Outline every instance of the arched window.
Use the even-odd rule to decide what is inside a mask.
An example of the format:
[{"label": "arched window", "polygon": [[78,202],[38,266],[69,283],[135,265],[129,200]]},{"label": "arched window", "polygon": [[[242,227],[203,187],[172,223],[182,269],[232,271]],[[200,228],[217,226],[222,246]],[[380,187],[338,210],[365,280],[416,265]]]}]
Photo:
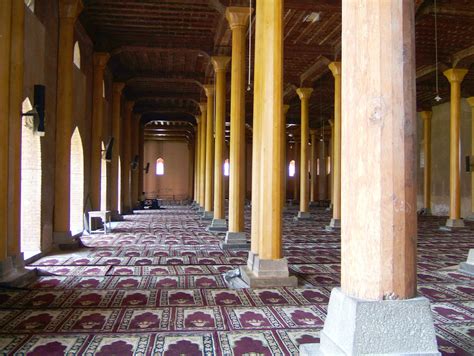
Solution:
[{"label": "arched window", "polygon": [[81,57],[79,44],[76,40],[75,46],[74,44],[73,61],[74,65],[79,69],[81,68]]},{"label": "arched window", "polygon": [[83,231],[84,225],[84,158],[82,140],[78,127],[76,127],[71,138],[71,147],[70,160],[71,164],[70,171],[70,229],[72,234],[74,235]]},{"label": "arched window", "polygon": [[164,175],[164,160],[162,158],[158,158],[156,162],[156,175]]},{"label": "arched window", "polygon": [[320,173],[320,162],[319,158],[317,158],[316,163],[316,173],[319,177]]},{"label": "arched window", "polygon": [[[41,208],[42,186],[42,163],[41,142],[40,137],[34,134],[33,125],[33,117],[24,115],[22,127],[21,156],[21,250],[25,255],[25,259],[41,252]],[[23,102],[22,107],[22,112],[27,112],[33,109],[30,101],[27,97]]]},{"label": "arched window", "polygon": [[328,176],[330,173],[331,175],[331,156],[328,156],[327,159],[327,168],[326,168]]},{"label": "arched window", "polygon": [[295,164],[295,160],[291,160],[289,164],[288,171],[289,177],[294,177],[295,175],[295,168],[296,170]]},{"label": "arched window", "polygon": [[224,168],[224,176],[229,176],[230,172],[230,168],[229,159],[225,159],[224,165],[223,170]]}]

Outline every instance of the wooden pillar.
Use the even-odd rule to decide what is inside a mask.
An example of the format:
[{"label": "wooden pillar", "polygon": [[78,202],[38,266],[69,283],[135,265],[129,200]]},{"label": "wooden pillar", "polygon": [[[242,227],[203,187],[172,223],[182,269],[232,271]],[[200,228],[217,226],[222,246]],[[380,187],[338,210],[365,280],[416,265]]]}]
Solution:
[{"label": "wooden pillar", "polygon": [[11,40],[12,8],[12,0],[0,1],[0,136],[3,142],[0,146],[0,276],[8,274],[11,268],[11,260],[7,258],[8,232],[8,190],[9,170],[8,161],[9,131],[10,81]]},{"label": "wooden pillar", "polygon": [[188,159],[188,191],[187,200],[192,201],[194,194],[193,195],[194,179],[194,167],[195,145],[195,139],[191,138],[188,143],[188,150],[189,154]]},{"label": "wooden pillar", "polygon": [[[471,122],[471,160],[474,155],[474,96],[467,98],[467,103],[470,105],[471,109],[471,113],[472,117]],[[471,212],[474,213],[474,173],[472,170],[471,172]],[[474,162],[471,161],[471,169],[472,169],[472,165]]]},{"label": "wooden pillar", "polygon": [[297,93],[301,101],[301,136],[300,159],[300,207],[298,215],[298,219],[306,219],[310,218],[309,209],[308,161],[308,151],[309,129],[309,99],[313,91],[313,88],[298,88]]},{"label": "wooden pillar", "polygon": [[203,86],[207,97],[207,112],[206,135],[206,149],[205,182],[204,212],[204,217],[208,219],[212,219],[213,213],[213,180],[214,158],[214,138],[213,140],[214,132],[214,85],[210,84]]},{"label": "wooden pillar", "polygon": [[327,145],[327,153],[325,161],[326,165],[326,171],[328,175],[328,198],[330,201],[330,208],[333,209],[333,198],[334,176],[334,141],[335,143],[334,135],[335,131],[334,130],[334,120],[328,120],[331,130],[331,136],[330,141]]},{"label": "wooden pillar", "polygon": [[227,65],[230,61],[230,57],[220,56],[216,56],[211,58],[215,73],[215,78],[216,84],[215,88],[216,92],[215,121],[215,134],[214,157],[214,192],[213,227],[218,227],[227,230],[227,224],[225,220],[224,201],[223,169],[224,159],[225,131],[226,99],[226,71]]},{"label": "wooden pillar", "polygon": [[[252,199],[257,198],[260,202],[256,208],[253,204],[252,209],[257,209],[256,222],[259,226],[259,236],[255,241],[252,237],[252,243],[258,242],[258,255],[249,254],[249,265],[241,268],[242,277],[251,287],[275,285],[296,285],[296,277],[289,277],[287,261],[282,256],[282,220],[281,186],[282,182],[282,132],[284,123],[283,116],[283,0],[278,0],[272,1],[257,1],[256,7],[255,79],[254,98],[254,134],[259,136],[257,142],[259,155],[255,169],[259,169],[259,192],[256,198],[253,193]],[[256,133],[255,128],[257,123],[260,127]]]},{"label": "wooden pillar", "polygon": [[424,192],[424,206],[425,214],[431,214],[431,127],[432,111],[421,111],[420,115],[423,121],[423,129],[424,133],[423,137],[424,143],[424,182],[423,186]]},{"label": "wooden pillar", "polygon": [[8,254],[12,259],[14,266],[23,268],[24,262],[21,252],[21,158],[22,118],[21,113],[22,109],[23,91],[24,61],[24,40],[25,28],[24,24],[25,14],[25,7],[23,2],[12,1],[10,64],[10,100],[8,108],[10,112],[9,117],[9,137],[8,141],[3,143],[9,150],[9,163],[8,172],[9,176],[8,191]]},{"label": "wooden pillar", "polygon": [[140,120],[137,124],[138,126],[138,153],[139,157],[138,178],[138,200],[141,200],[143,198],[144,186],[144,168],[145,170],[144,164],[145,166],[144,157],[144,127]]},{"label": "wooden pillar", "polygon": [[125,109],[124,116],[122,122],[121,145],[121,150],[123,158],[121,164],[121,200],[122,212],[126,213],[130,213],[132,205],[131,204],[131,131],[131,126],[132,114],[134,105],[134,101],[126,101],[125,105]]},{"label": "wooden pillar", "polygon": [[121,169],[123,169],[123,157],[121,157],[121,105],[121,96],[125,83],[115,82],[113,84],[112,111],[112,134],[114,138],[113,150],[112,151],[111,174],[110,179],[111,183],[110,195],[111,206],[110,208],[112,213],[113,219],[119,219],[120,203],[118,199],[119,185],[119,156],[121,160]]},{"label": "wooden pillar", "polygon": [[196,138],[195,142],[194,175],[194,193],[193,200],[194,198],[194,203],[198,205],[200,204],[199,197],[199,189],[200,181],[199,177],[200,157],[200,148],[201,140],[200,135],[201,131],[200,126],[200,116],[196,116],[195,136]]},{"label": "wooden pillar", "polygon": [[332,194],[333,216],[329,226],[332,228],[340,228],[341,216],[341,62],[333,62],[328,65],[334,77],[335,86],[334,101],[334,123],[332,128],[333,138],[331,170],[332,174]]},{"label": "wooden pillar", "polygon": [[55,166],[55,194],[54,217],[54,235],[55,243],[60,244],[67,244],[70,239],[70,165],[72,128],[73,106],[73,53],[74,27],[77,17],[82,9],[82,2],[79,0],[59,0],[59,43],[57,77],[56,125]]},{"label": "wooden pillar", "polygon": [[294,155],[295,167],[295,171],[293,179],[293,200],[294,202],[298,201],[299,194],[300,172],[300,143],[297,138],[295,138],[293,154]]},{"label": "wooden pillar", "polygon": [[286,125],[286,116],[288,112],[290,106],[288,105],[283,105],[283,118],[284,122],[282,132],[282,158],[283,162],[282,167],[282,208],[285,206],[286,202],[287,178],[288,176],[288,171],[287,152],[287,148]]},{"label": "wooden pillar", "polygon": [[101,177],[102,155],[102,144],[103,112],[103,87],[104,73],[110,54],[98,52],[93,54],[93,83],[92,124],[91,147],[90,193],[92,210],[100,210],[101,204]]},{"label": "wooden pillar", "polygon": [[200,159],[200,192],[199,194],[200,198],[200,202],[201,212],[204,212],[205,206],[205,197],[206,175],[206,150],[207,140],[206,136],[207,126],[207,103],[200,103],[201,119],[201,136]]},{"label": "wooden pillar", "polygon": [[[139,127],[141,115],[139,114],[134,114],[132,119],[131,126],[132,143],[131,144],[132,149],[131,152],[131,160],[135,160],[135,157],[139,157]],[[131,207],[133,210],[138,200],[140,200],[140,196],[141,192],[139,192],[138,186],[138,182],[139,170],[137,165],[131,172],[131,202],[132,206]]]},{"label": "wooden pillar", "polygon": [[245,61],[246,49],[245,45],[246,31],[250,14],[249,8],[245,7],[228,7],[226,10],[226,17],[232,32],[231,88],[230,115],[230,148],[229,161],[230,165],[229,180],[229,220],[228,233],[226,237],[226,242],[230,242],[229,240],[230,236],[238,234],[241,236],[244,232],[244,212],[246,188],[245,179],[246,175],[245,156],[246,145],[245,124]]},{"label": "wooden pillar", "polygon": [[416,142],[414,20],[412,2],[389,1],[383,4],[363,1],[364,6],[357,6],[351,2],[343,3],[343,23],[342,98],[342,111],[344,115],[342,122],[342,214],[342,247],[341,282],[343,292],[354,297],[372,300],[413,298],[416,294],[416,246],[417,226],[416,203]]},{"label": "wooden pillar", "polygon": [[316,134],[317,134],[315,130],[310,130],[311,149],[310,154],[310,174],[311,178],[310,187],[310,204],[316,202],[318,198],[317,199],[318,187],[317,164],[318,151],[317,147],[319,142],[317,141]]},{"label": "wooden pillar", "polygon": [[451,84],[451,98],[450,103],[451,107],[450,112],[450,208],[449,217],[445,225],[451,228],[462,227],[464,226],[464,222],[461,218],[461,204],[460,181],[460,115],[461,83],[468,71],[465,69],[453,69],[444,70],[444,74]]}]

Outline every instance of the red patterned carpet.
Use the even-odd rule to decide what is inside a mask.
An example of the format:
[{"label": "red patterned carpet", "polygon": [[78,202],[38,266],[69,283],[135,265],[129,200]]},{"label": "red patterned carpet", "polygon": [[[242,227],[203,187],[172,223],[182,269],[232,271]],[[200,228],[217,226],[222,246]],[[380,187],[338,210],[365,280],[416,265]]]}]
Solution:
[{"label": "red patterned carpet", "polygon": [[[215,236],[204,230],[208,223],[200,221],[195,213],[188,206],[169,206],[163,210],[129,216],[110,234],[82,238],[87,247],[77,252],[44,257],[28,267],[38,269],[40,275],[36,281],[19,289],[0,290],[0,350],[5,354],[36,355],[250,355],[297,355],[299,344],[317,342],[320,329],[323,325],[331,288],[339,285],[340,257],[340,240],[337,234],[323,231],[330,217],[322,208],[312,210],[314,220],[303,223],[292,222],[296,211],[290,209],[285,213],[284,234],[284,251],[293,272],[300,280],[299,288],[228,289],[222,273],[246,263],[247,251],[223,251],[218,247],[223,236]],[[440,349],[444,355],[471,355],[474,350],[474,280],[457,272],[457,264],[466,259],[469,248],[474,248],[472,226],[454,233],[438,231],[444,219],[423,217],[419,225],[418,274],[419,294],[431,300]]]}]

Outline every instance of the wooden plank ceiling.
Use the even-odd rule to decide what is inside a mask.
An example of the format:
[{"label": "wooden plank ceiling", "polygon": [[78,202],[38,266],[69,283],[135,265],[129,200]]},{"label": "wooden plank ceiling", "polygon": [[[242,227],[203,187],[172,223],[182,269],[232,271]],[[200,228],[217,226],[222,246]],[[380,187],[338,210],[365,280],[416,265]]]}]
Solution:
[{"label": "wooden plank ceiling", "polygon": [[[95,50],[112,53],[108,66],[117,81],[126,82],[125,94],[129,100],[135,100],[135,111],[143,114],[142,119],[154,127],[165,121],[192,122],[199,111],[199,102],[206,99],[201,85],[213,82],[213,73],[209,58],[213,55],[231,55],[231,35],[224,13],[226,6],[249,6],[249,0],[83,0],[85,5],[80,19],[94,43]],[[299,100],[294,90],[302,85],[315,88],[310,103],[310,126],[316,129],[333,116],[333,78],[327,67],[328,62],[341,59],[341,0],[286,0],[284,16],[284,73],[285,103],[289,104],[288,124],[299,124]],[[417,108],[426,109],[436,104],[435,82],[438,75],[441,103],[449,100],[449,83],[442,74],[442,70],[454,66],[471,69],[462,85],[462,96],[474,96],[474,0],[437,0],[437,11],[439,69],[438,74],[435,69],[434,0],[415,0],[416,26]],[[252,124],[252,90],[247,95],[247,123]],[[174,124],[170,136],[185,138],[193,137],[192,130],[181,134]],[[310,16],[316,16],[317,20],[313,22]],[[230,77],[228,73],[228,87],[230,87]],[[253,21],[252,39],[255,26]]]}]

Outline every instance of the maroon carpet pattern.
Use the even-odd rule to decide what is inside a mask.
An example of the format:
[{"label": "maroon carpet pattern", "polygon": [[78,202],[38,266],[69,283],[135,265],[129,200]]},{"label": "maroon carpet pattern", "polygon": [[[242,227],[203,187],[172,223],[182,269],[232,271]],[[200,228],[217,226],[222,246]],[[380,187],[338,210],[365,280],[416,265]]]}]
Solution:
[{"label": "maroon carpet pattern", "polygon": [[[340,239],[338,234],[323,230],[331,216],[322,208],[312,208],[313,220],[305,222],[294,222],[295,209],[287,208],[284,218],[284,254],[288,259],[292,273],[299,277],[298,288],[229,289],[222,273],[246,263],[247,251],[224,251],[218,246],[224,235],[214,235],[205,231],[208,222],[202,222],[189,206],[168,206],[163,210],[128,215],[109,235],[83,236],[82,241],[86,247],[79,250],[44,257],[27,267],[38,269],[38,279],[20,288],[0,290],[0,349],[3,354],[38,355],[248,355],[297,355],[299,344],[318,342],[326,314],[331,289],[340,284]],[[418,256],[418,292],[431,301],[440,351],[445,355],[471,355],[474,349],[474,279],[457,272],[457,265],[466,259],[469,248],[474,248],[473,225],[455,232],[445,232],[438,229],[445,220],[435,217],[421,217],[419,223]]]}]

